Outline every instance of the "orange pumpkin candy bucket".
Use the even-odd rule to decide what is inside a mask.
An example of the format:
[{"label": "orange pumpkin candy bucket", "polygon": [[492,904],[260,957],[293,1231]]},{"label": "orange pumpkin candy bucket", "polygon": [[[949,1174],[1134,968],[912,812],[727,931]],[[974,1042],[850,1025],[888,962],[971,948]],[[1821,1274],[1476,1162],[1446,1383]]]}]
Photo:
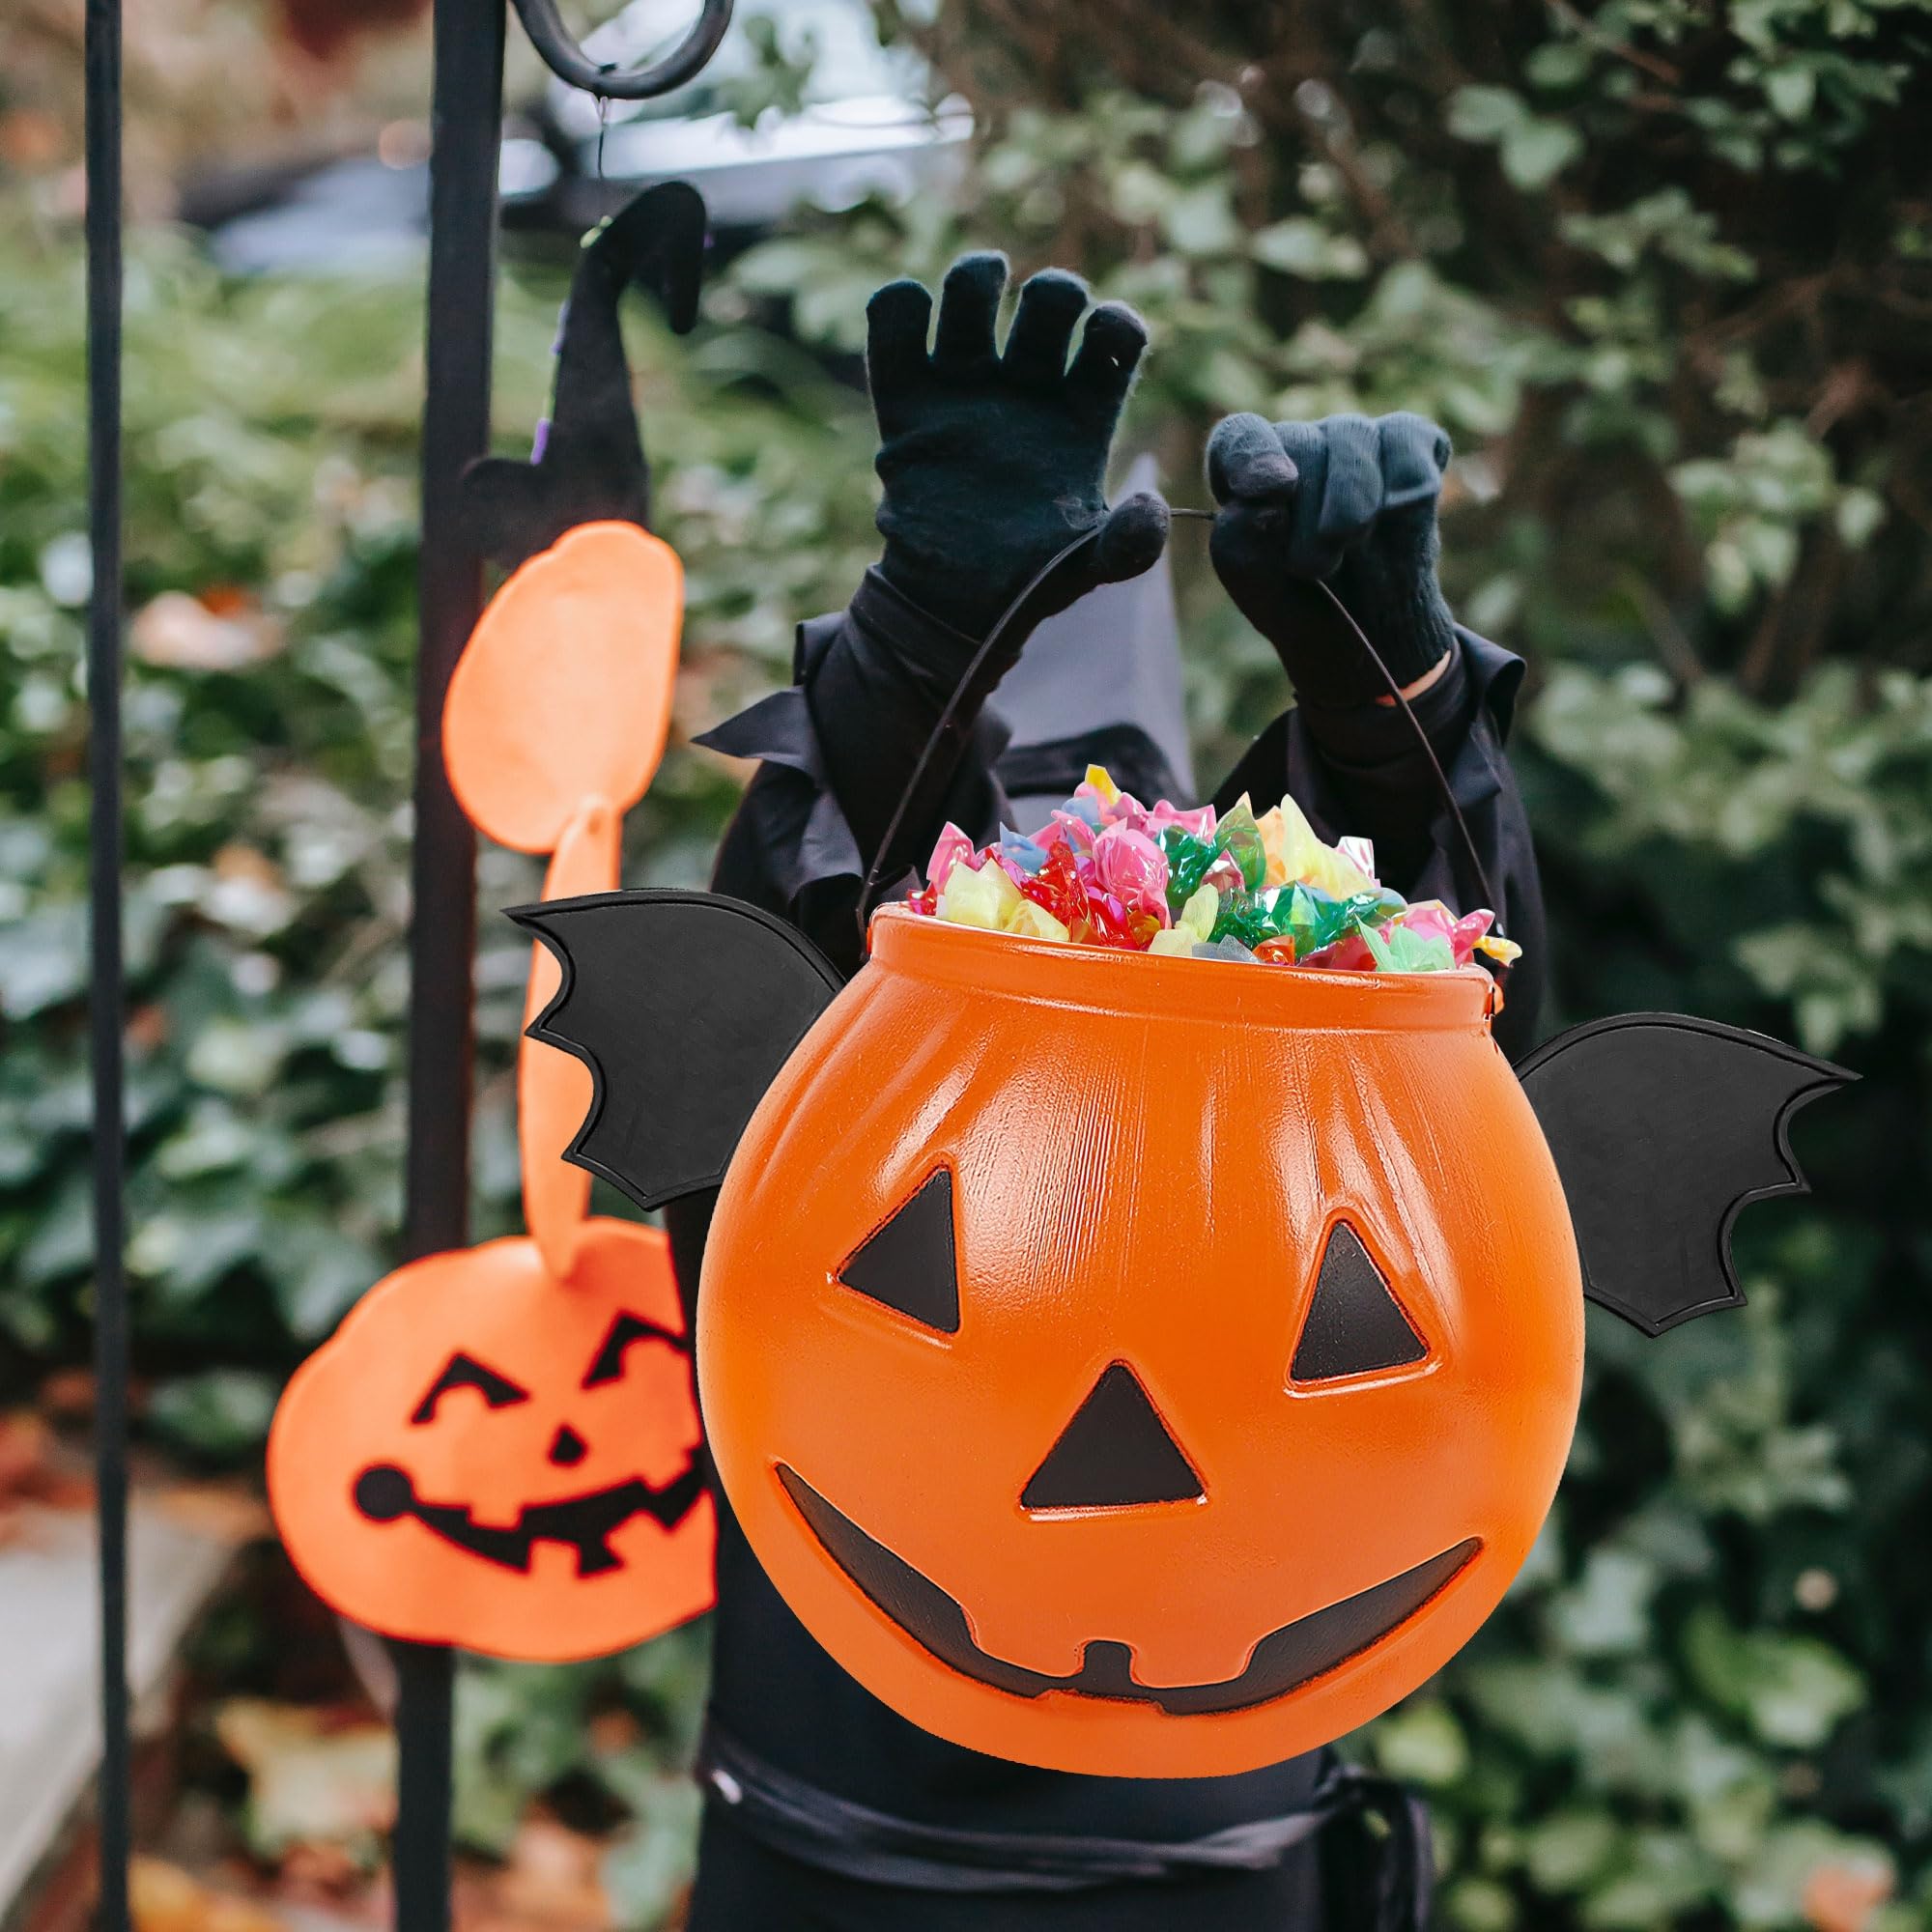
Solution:
[{"label": "orange pumpkin candy bucket", "polygon": [[1282,1759],[1354,1728],[1433,1673],[1487,1617],[1526,1555],[1559,1480],[1577,1410],[1582,1350],[1581,1287],[1561,1185],[1522,1092],[1488,1037],[1489,977],[1326,975],[1048,945],[886,914],[874,922],[872,960],[793,1055],[752,1119],[713,1221],[702,1287],[699,1395],[721,1476],[759,1559],[806,1624],[868,1690],[960,1745],[1089,1774],[1157,1756],[1166,1775],[1213,1775]]},{"label": "orange pumpkin candy bucket", "polygon": [[[592,1065],[599,1099],[570,1153],[650,1206],[720,1182],[699,1294],[699,1394],[712,1458],[756,1554],[805,1626],[856,1679],[914,1721],[969,1748],[1097,1775],[1203,1776],[1244,1771],[1332,1741],[1425,1682],[1482,1624],[1527,1555],[1559,1481],[1579,1401],[1584,1293],[1703,1305],[1737,1196],[1792,1184],[1788,1162],[1766,1174],[1762,1131],[1840,1075],[1758,1037],[1662,1016],[1583,1029],[1546,1049],[1533,1097],[1489,1037],[1493,985],[1482,971],[1357,976],[1112,952],[946,925],[890,909],[873,919],[871,958],[847,987],[803,939],[760,911],[703,894],[604,894],[519,912],[562,962],[564,987],[533,1032]],[[1615,1253],[1578,1257],[1571,1198],[1663,1065],[1693,1078],[1701,1057],[1716,1087],[1740,1067],[1763,1071],[1762,1091],[1726,1129],[1724,1163],[1703,1162],[1712,1251],[1672,1235],[1688,1275],[1636,1286]]]}]

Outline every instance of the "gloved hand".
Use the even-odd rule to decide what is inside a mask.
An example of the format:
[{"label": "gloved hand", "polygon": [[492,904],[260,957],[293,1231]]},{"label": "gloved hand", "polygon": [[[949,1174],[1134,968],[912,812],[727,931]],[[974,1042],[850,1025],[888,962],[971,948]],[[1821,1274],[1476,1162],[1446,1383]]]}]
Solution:
[{"label": "gloved hand", "polygon": [[1009,267],[1003,254],[978,252],[956,260],[944,280],[935,347],[926,351],[932,298],[918,282],[903,279],[879,290],[868,306],[867,371],[881,440],[876,466],[886,491],[876,521],[886,543],[881,568],[887,580],[919,606],[970,636],[981,639],[1034,574],[1079,533],[1100,526],[1103,535],[1042,616],[1098,584],[1139,575],[1158,558],[1167,534],[1167,507],[1156,497],[1132,497],[1110,511],[1104,499],[1104,474],[1112,440],[1148,337],[1133,311],[1114,302],[1094,309],[1069,367],[1067,349],[1091,297],[1083,281],[1064,271],[1047,270],[1027,281],[1002,355],[995,347],[995,323]]},{"label": "gloved hand", "polygon": [[1236,604],[1275,648],[1302,698],[1333,706],[1358,705],[1386,695],[1386,686],[1352,639],[1344,635],[1315,583],[1327,582],[1403,687],[1419,679],[1447,654],[1454,642],[1454,621],[1437,582],[1436,503],[1451,449],[1447,433],[1418,414],[1403,412],[1374,419],[1345,413],[1315,423],[1268,423],[1255,414],[1235,414],[1217,425],[1208,447],[1208,481],[1220,509],[1209,540],[1214,567]]}]

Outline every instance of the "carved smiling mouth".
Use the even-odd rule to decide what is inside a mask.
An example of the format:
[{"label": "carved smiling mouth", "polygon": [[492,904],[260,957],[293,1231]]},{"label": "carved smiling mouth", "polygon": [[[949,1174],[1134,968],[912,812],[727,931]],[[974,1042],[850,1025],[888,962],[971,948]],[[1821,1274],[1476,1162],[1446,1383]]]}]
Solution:
[{"label": "carved smiling mouth", "polygon": [[1479,1551],[1482,1540],[1473,1537],[1392,1578],[1281,1627],[1260,1640],[1241,1673],[1221,1683],[1173,1686],[1144,1686],[1133,1677],[1131,1649],[1117,1640],[1089,1641],[1078,1672],[1057,1677],[997,1659],[979,1647],[960,1605],[940,1587],[867,1534],[786,1465],[779,1463],[776,1472],[793,1503],[827,1553],[875,1605],[939,1661],[975,1681],[1031,1699],[1051,1691],[1154,1705],[1172,1716],[1213,1715],[1244,1710],[1271,1701],[1338,1667],[1389,1634],[1444,1588]]},{"label": "carved smiling mouth", "polygon": [[535,1545],[549,1541],[576,1550],[579,1578],[595,1577],[624,1568],[623,1560],[611,1546],[610,1537],[638,1516],[650,1516],[668,1530],[679,1524],[702,1492],[702,1477],[691,1463],[669,1485],[655,1490],[638,1477],[573,1497],[524,1507],[515,1524],[505,1527],[475,1523],[467,1506],[430,1502],[417,1498],[409,1474],[393,1464],[373,1464],[357,1477],[352,1493],[357,1510],[372,1522],[391,1522],[407,1515],[454,1547],[503,1568],[528,1574]]}]

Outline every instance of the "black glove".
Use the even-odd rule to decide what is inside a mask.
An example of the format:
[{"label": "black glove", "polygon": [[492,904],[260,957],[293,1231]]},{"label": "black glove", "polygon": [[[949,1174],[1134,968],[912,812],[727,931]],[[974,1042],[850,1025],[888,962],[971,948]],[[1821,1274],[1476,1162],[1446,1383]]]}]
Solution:
[{"label": "black glove", "polygon": [[1322,706],[1354,706],[1386,695],[1386,685],[1314,585],[1327,583],[1403,687],[1413,683],[1445,656],[1454,644],[1454,620],[1437,584],[1436,503],[1451,449],[1447,433],[1416,413],[1397,412],[1378,419],[1343,414],[1315,423],[1268,423],[1254,413],[1230,416],[1216,427],[1208,449],[1208,481],[1220,509],[1210,540],[1216,573],[1239,609],[1273,645],[1301,697]]},{"label": "black glove", "polygon": [[933,299],[920,283],[904,279],[879,290],[868,306],[867,372],[881,438],[876,466],[886,491],[876,521],[886,543],[881,568],[890,582],[921,607],[973,639],[981,639],[1032,577],[1075,536],[1099,526],[1102,537],[1037,614],[1046,615],[1098,584],[1138,575],[1158,560],[1167,533],[1167,506],[1154,497],[1133,497],[1109,512],[1103,479],[1112,439],[1148,338],[1144,325],[1130,309],[1111,302],[1093,310],[1070,367],[1066,358],[1074,328],[1091,301],[1085,283],[1060,270],[1041,272],[1025,283],[1003,356],[995,347],[995,324],[1009,266],[1000,253],[976,253],[955,261],[945,279],[934,349],[925,347]]}]

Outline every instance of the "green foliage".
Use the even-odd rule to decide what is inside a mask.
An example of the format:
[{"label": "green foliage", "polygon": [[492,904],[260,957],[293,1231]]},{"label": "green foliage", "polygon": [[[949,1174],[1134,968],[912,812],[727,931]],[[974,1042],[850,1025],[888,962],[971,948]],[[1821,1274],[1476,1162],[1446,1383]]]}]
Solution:
[{"label": "green foliage", "polygon": [[603,1883],[624,1924],[656,1925],[668,1912],[692,1875],[699,1803],[690,1776],[708,1654],[702,1629],[686,1628],[640,1649],[587,1666],[527,1666],[470,1660],[461,1680],[456,1707],[456,1828],[459,1838],[473,1851],[507,1853],[519,1822],[532,1798],[558,1799],[590,1829],[621,1821],[609,1837]]},{"label": "green foliage", "polygon": [[[1866,1079],[1796,1130],[1817,1198],[1747,1215],[1738,1235],[1751,1306],[1650,1343],[1593,1313],[1584,1417],[1560,1505],[1505,1608],[1439,1680],[1350,1745],[1432,1794],[1449,1925],[1466,1932],[1909,1926],[1932,1923],[1932,1403],[1927,1121],[1932,1090],[1932,421],[1924,386],[1932,264],[1923,132],[1932,104],[1932,11],[1923,0],[1638,0],[1511,9],[1126,0],[1094,8],[878,9],[978,104],[984,137],[958,192],[802,220],[731,265],[689,346],[640,327],[635,341],[663,527],[687,558],[692,606],[679,727],[699,728],[784,672],[793,619],[843,598],[870,551],[864,408],[810,352],[858,349],[866,297],[889,274],[936,272],[968,241],[1070,264],[1150,314],[1155,344],[1129,430],[1192,501],[1202,435],[1220,411],[1424,410],[1457,436],[1444,571],[1457,609],[1531,659],[1516,749],[1543,847],[1561,1017],[1659,1006],[1756,1025],[1850,1061]],[[228,670],[139,662],[130,680],[129,941],[136,972],[133,1263],[155,1425],[219,1454],[249,1442],[276,1379],[384,1264],[397,1214],[417,305],[412,288],[313,281],[229,288],[159,238],[143,241],[131,287],[130,551],[137,611],[177,591],[229,614],[262,654]],[[78,310],[72,251],[14,231],[0,279],[0,1335],[35,1367],[80,1348],[86,1281],[80,937]],[[683,1638],[577,1672],[477,1666],[463,1690],[464,1836],[489,1849],[533,1793],[625,1822],[610,1879],[643,1924],[677,1886],[692,1818],[683,1762],[702,1662]],[[1229,611],[1185,526],[1176,538],[1203,772],[1213,773],[1284,698],[1274,659]],[[478,1228],[501,1226],[514,1189],[506,1068],[526,954],[484,918]],[[633,828],[632,879],[696,879],[732,795],[732,775],[678,743]],[[554,281],[506,289],[498,338],[505,443],[538,413]],[[770,39],[741,109],[792,98],[799,51]],[[529,890],[527,866],[483,854],[485,908]],[[616,1743],[593,1719],[616,1709],[643,1726]]]},{"label": "green foliage", "polygon": [[[129,630],[127,923],[132,982],[130,1266],[144,1371],[159,1381],[150,1420],[180,1442],[215,1457],[253,1453],[278,1379],[386,1266],[399,1215],[414,532],[412,444],[421,385],[414,282],[224,286],[172,240],[141,237],[129,280]],[[10,1030],[0,1072],[0,1333],[11,1377],[73,1356],[82,1347],[89,1247],[81,1014],[85,867],[84,702],[77,668],[88,570],[81,516],[84,442],[76,434],[78,265],[72,253],[12,232],[0,291],[0,630],[7,709],[0,744],[0,1004]],[[796,614],[838,600],[863,564],[868,533],[861,406],[799,355],[746,331],[680,344],[640,332],[645,409],[668,450],[658,487],[689,566],[686,704],[705,724],[783,673]],[[481,858],[479,1229],[504,1226],[516,1183],[507,1067],[528,952],[490,911],[534,889],[528,863],[489,850]],[[634,827],[638,874],[699,881],[735,787],[718,761],[676,746]],[[499,421],[514,440],[540,414],[558,287],[507,288],[500,321]]]}]

